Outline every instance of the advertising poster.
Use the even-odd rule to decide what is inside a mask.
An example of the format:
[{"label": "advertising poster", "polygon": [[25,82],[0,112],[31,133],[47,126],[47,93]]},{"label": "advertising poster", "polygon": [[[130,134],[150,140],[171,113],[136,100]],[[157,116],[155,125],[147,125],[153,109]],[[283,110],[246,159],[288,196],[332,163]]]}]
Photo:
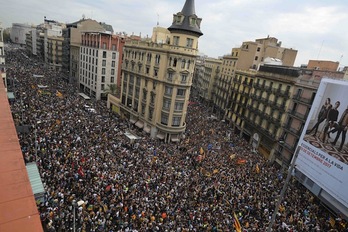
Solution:
[{"label": "advertising poster", "polygon": [[299,151],[298,156],[295,162],[296,168],[299,170],[346,207],[348,207],[348,139],[346,139],[348,127],[348,82],[343,80],[336,80],[324,78],[321,82],[314,101],[299,142]]}]

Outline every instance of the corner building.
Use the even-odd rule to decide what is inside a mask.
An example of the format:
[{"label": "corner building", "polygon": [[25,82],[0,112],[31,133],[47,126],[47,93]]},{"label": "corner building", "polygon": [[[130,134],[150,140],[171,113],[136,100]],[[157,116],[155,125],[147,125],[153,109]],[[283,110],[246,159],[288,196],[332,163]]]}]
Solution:
[{"label": "corner building", "polygon": [[195,13],[195,9],[194,0],[186,0],[185,4],[181,12],[174,14],[172,25],[165,32],[161,29],[161,36],[166,33],[166,39],[156,40],[154,36],[151,41],[135,40],[131,40],[125,43],[122,70],[121,100],[119,104],[119,111],[121,115],[127,118],[139,128],[150,134],[152,138],[164,139],[167,142],[179,140],[186,127],[185,121],[192,82],[193,73],[198,51],[198,38],[203,34],[200,29],[200,24],[202,19],[197,17]]}]

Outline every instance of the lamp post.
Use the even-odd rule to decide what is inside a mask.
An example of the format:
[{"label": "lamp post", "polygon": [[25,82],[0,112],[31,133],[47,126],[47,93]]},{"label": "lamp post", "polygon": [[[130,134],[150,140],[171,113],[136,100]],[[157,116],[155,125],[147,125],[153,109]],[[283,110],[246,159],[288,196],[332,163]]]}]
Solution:
[{"label": "lamp post", "polygon": [[291,178],[293,172],[295,167],[296,160],[298,156],[299,150],[300,152],[300,148],[301,147],[297,146],[294,156],[291,162],[290,166],[288,170],[287,177],[285,181],[282,189],[275,207],[270,223],[268,227],[267,232],[271,232],[278,212],[280,207],[280,205],[284,197],[286,190]]},{"label": "lamp post", "polygon": [[75,212],[76,214],[75,210],[76,212],[76,207],[78,207],[84,204],[85,202],[82,200],[81,200],[77,202],[75,201],[77,200],[73,200],[72,202],[73,208],[73,232],[76,232],[76,219]]},{"label": "lamp post", "polygon": [[74,200],[72,201],[73,209],[73,232],[76,232],[76,228],[75,223],[76,220],[75,215],[75,209],[77,205],[76,200]]}]

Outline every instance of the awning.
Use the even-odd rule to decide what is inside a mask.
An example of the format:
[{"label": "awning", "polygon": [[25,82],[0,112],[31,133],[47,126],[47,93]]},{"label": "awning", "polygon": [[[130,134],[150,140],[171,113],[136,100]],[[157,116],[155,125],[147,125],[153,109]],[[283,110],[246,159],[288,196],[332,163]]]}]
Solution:
[{"label": "awning", "polygon": [[134,124],[136,121],[136,119],[130,119],[130,123]]},{"label": "awning", "polygon": [[179,139],[178,135],[172,135],[171,137],[171,141],[174,142],[178,142],[179,140]]},{"label": "awning", "polygon": [[45,193],[45,192],[38,169],[38,168],[35,162],[31,162],[33,163],[28,163],[27,162],[26,167],[31,185],[33,192],[35,197],[38,198]]},{"label": "awning", "polygon": [[136,126],[141,129],[142,127],[143,129],[144,123],[143,122],[139,120],[139,121],[136,122],[135,125]]},{"label": "awning", "polygon": [[146,133],[150,133],[151,129],[151,127],[147,126],[144,128],[144,130]]},{"label": "awning", "polygon": [[164,139],[164,134],[163,133],[159,133],[155,136],[159,139]]},{"label": "awning", "polygon": [[14,93],[12,92],[7,92],[8,99],[13,100],[15,99]]}]

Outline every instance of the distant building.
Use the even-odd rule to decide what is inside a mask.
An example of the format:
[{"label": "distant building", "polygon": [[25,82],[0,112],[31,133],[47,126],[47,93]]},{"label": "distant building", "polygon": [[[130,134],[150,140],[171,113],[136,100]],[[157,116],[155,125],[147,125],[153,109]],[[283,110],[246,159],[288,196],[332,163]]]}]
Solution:
[{"label": "distant building", "polygon": [[307,67],[307,69],[321,70],[326,71],[333,71],[333,72],[337,71],[339,66],[339,62],[328,61],[322,60],[309,60]]},{"label": "distant building", "polygon": [[65,24],[59,23],[53,20],[47,20],[45,16],[44,21],[45,22],[30,30],[26,35],[26,39],[25,41],[26,45],[26,49],[28,56],[36,56],[44,61],[48,67],[53,70],[60,71],[62,70],[63,45],[62,31],[65,27]]},{"label": "distant building", "polygon": [[13,23],[12,26],[10,36],[11,42],[14,43],[22,45],[25,45],[26,43],[26,34],[30,32],[33,29],[31,25],[18,23]]},{"label": "distant building", "polygon": [[257,69],[260,64],[267,62],[267,58],[272,58],[278,62],[281,62],[281,65],[288,66],[293,66],[297,55],[297,51],[291,48],[287,48],[281,47],[281,42],[276,38],[267,36],[267,38],[256,39],[255,42],[249,41],[243,42],[241,47],[232,49],[232,57],[236,57],[235,69],[241,69],[239,70]]},{"label": "distant building", "polygon": [[198,51],[198,38],[203,34],[200,29],[201,20],[195,13],[194,0],[187,0],[181,12],[174,14],[173,23],[168,29],[169,33],[164,29],[155,28],[152,41],[146,40],[131,40],[126,43],[124,49],[124,55],[122,69],[122,80],[120,104],[118,104],[117,99],[109,95],[109,101],[107,105],[124,117],[129,119],[137,127],[147,133],[153,138],[162,139],[167,142],[180,140],[180,139],[186,128],[186,116],[193,76],[194,67],[196,62]]},{"label": "distant building", "polygon": [[112,85],[117,85],[117,78],[120,68],[120,62],[123,52],[124,38],[117,35],[112,35],[108,33],[100,32],[83,32],[81,35],[81,39],[82,43],[80,47],[79,81],[78,79],[79,92],[80,91],[97,100],[104,99],[106,100],[107,96],[107,89]]},{"label": "distant building", "polygon": [[63,29],[63,39],[64,37],[63,45],[62,70],[65,76],[63,77],[70,81],[69,82],[77,85],[79,77],[79,70],[80,50],[81,42],[82,44],[81,37],[81,32],[107,32],[104,26],[106,25],[99,23],[95,20],[89,19],[84,19],[84,18],[80,20],[72,23],[67,24],[65,29]]},{"label": "distant building", "polygon": [[2,80],[3,84],[4,82],[5,89],[7,89],[6,69],[5,68],[5,50],[3,38],[3,30],[1,22],[0,23],[0,76]]}]

